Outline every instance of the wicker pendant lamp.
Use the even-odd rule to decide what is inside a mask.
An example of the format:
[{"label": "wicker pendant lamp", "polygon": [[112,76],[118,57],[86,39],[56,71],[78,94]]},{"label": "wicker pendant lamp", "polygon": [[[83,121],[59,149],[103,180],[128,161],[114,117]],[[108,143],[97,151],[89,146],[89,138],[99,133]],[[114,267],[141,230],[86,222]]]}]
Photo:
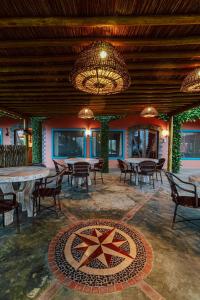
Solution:
[{"label": "wicker pendant lamp", "polygon": [[153,107],[151,106],[147,106],[149,107],[144,108],[141,113],[141,116],[147,118],[156,117],[158,115],[158,111]]},{"label": "wicker pendant lamp", "polygon": [[103,95],[119,93],[127,89],[131,83],[129,74],[127,70],[126,65],[123,59],[120,54],[110,43],[99,41],[97,41],[88,46],[86,49],[81,52],[78,58],[75,63],[70,76],[70,80],[75,88],[87,93],[92,94],[99,95]]},{"label": "wicker pendant lamp", "polygon": [[86,107],[82,109],[81,109],[78,114],[78,117],[84,119],[89,119],[94,118],[94,116],[93,112],[90,108]]},{"label": "wicker pendant lamp", "polygon": [[188,74],[183,81],[182,84],[180,91],[183,92],[199,92],[200,90],[200,68],[197,68]]}]

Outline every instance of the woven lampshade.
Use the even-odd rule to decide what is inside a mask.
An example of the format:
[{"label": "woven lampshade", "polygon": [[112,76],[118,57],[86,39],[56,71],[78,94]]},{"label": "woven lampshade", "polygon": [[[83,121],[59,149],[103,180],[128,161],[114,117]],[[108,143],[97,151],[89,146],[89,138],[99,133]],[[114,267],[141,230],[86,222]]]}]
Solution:
[{"label": "woven lampshade", "polygon": [[84,119],[89,119],[94,118],[94,116],[93,111],[89,108],[86,107],[86,108],[81,109],[79,113],[78,112],[78,117]]},{"label": "woven lampshade", "polygon": [[151,106],[147,106],[149,107],[144,108],[141,113],[141,116],[147,118],[156,117],[158,115],[158,111],[153,107]]},{"label": "woven lampshade", "polygon": [[70,76],[70,80],[75,88],[87,93],[91,94],[100,95],[113,94],[121,92],[128,88],[131,82],[129,74],[127,70],[126,65],[123,59],[120,54],[110,43],[99,41],[97,41],[88,46],[86,49],[81,52],[78,58],[75,63]]},{"label": "woven lampshade", "polygon": [[200,68],[198,68],[189,73],[183,81],[182,84],[180,91],[183,92],[199,92],[200,90]]}]

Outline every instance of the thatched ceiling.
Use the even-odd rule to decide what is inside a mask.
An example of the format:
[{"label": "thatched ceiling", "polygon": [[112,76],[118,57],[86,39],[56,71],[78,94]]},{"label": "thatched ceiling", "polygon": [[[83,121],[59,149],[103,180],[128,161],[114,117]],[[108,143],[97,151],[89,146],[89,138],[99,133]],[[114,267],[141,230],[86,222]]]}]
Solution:
[{"label": "thatched ceiling", "polygon": [[[53,116],[71,114],[76,114],[83,105],[87,104],[93,109],[95,114],[138,114],[146,104],[153,104],[159,111],[173,114],[184,109],[200,104],[200,98],[198,94],[185,94],[180,92],[180,85],[187,73],[200,65],[200,0],[143,0],[116,1],[112,0],[97,1],[65,0],[1,0],[0,23],[0,109],[5,109],[29,116],[36,115]],[[130,88],[125,92],[117,95],[97,97],[87,95],[75,90],[69,82],[68,75],[79,52],[93,40],[108,40],[121,51],[127,63],[132,80]]]}]

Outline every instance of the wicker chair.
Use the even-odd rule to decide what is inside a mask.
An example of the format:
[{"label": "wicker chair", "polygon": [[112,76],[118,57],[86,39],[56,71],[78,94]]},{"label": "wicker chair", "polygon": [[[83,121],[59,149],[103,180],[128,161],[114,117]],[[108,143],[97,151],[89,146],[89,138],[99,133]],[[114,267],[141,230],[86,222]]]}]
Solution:
[{"label": "wicker chair", "polygon": [[[174,217],[173,215],[172,228],[173,228],[175,223],[188,221],[190,222],[196,220],[200,220],[200,219],[187,219],[182,216],[177,214],[178,205],[190,208],[195,208],[199,209],[200,207],[200,198],[198,198],[197,189],[196,185],[192,183],[188,182],[182,180],[171,172],[165,172],[166,175],[168,179],[171,189],[171,194],[172,200],[175,204]],[[180,216],[183,220],[176,221],[176,216]],[[185,185],[186,186],[188,187],[186,189]]]},{"label": "wicker chair", "polygon": [[165,158],[160,158],[157,164],[156,165],[156,180],[158,180],[158,174],[160,174],[161,183],[163,183],[162,176],[163,167],[165,162]]},{"label": "wicker chair", "polygon": [[156,171],[156,163],[150,160],[148,160],[140,162],[138,166],[139,166],[138,174],[139,178],[140,186],[141,187],[142,180],[141,179],[142,176],[146,176],[149,177],[149,182],[151,183],[152,181],[153,188],[155,188],[154,179],[154,174]]},{"label": "wicker chair", "polygon": [[88,184],[89,169],[90,165],[88,162],[76,162],[75,164],[74,162],[73,172],[71,178],[71,185],[72,187],[72,183],[73,179],[78,180],[80,177],[83,180],[85,180],[86,188],[87,192],[89,191]]},{"label": "wicker chair", "polygon": [[70,177],[72,174],[72,168],[67,165],[56,162],[58,161],[53,160],[53,161],[55,168],[56,174],[58,174],[63,171],[64,171],[63,176],[67,176],[68,184],[70,181]]},{"label": "wicker chair", "polygon": [[102,172],[103,174],[103,170],[104,160],[101,158],[100,157],[98,163],[95,163],[93,167],[90,168],[90,171],[93,172],[94,176],[93,178],[96,185],[96,178],[97,180],[96,176],[97,172],[98,174],[99,172],[101,177],[100,178],[102,182],[103,183],[104,183],[103,180],[103,176]]},{"label": "wicker chair", "polygon": [[131,184],[132,180],[132,175],[134,174],[136,175],[135,171],[132,166],[128,167],[130,166],[124,161],[120,159],[117,159],[118,163],[118,166],[121,172],[120,175],[120,183],[121,181],[123,173],[124,175],[124,182],[125,184],[127,174],[129,174],[130,177],[129,178]]},{"label": "wicker chair", "polygon": [[[57,213],[57,205],[60,211],[61,210],[61,206],[59,196],[61,192],[62,186],[62,182],[64,174],[64,171],[59,172],[61,173],[51,176],[49,176],[45,178],[40,182],[36,182],[35,189],[32,194],[33,198],[33,217],[35,214],[35,209],[38,208],[37,212],[41,212],[41,207],[44,209],[42,210],[47,209],[52,210]],[[43,205],[41,203],[41,199],[45,200],[43,199],[46,197],[54,198],[53,199],[53,205],[49,206]]]},{"label": "wicker chair", "polygon": [[[16,194],[14,193],[0,193],[0,213],[2,216],[2,223],[4,228],[5,226],[5,213],[10,211],[14,209],[16,213],[16,219],[17,230],[18,234],[20,231],[19,214],[18,210],[19,206],[18,202],[16,200]],[[4,197],[8,198],[6,197],[10,196],[9,199],[4,199],[6,198]]]}]

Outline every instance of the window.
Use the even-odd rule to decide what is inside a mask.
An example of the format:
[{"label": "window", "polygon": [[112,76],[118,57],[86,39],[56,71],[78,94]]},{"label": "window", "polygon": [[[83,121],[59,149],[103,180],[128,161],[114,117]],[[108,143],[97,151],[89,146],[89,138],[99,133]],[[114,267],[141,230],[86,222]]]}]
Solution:
[{"label": "window", "polygon": [[84,140],[85,142],[84,130],[79,129],[75,130],[69,129],[55,129],[57,130],[53,130],[53,157],[56,158],[61,157],[59,158],[70,157],[84,157]]},{"label": "window", "polygon": [[200,130],[183,130],[181,133],[181,154],[183,159],[200,159]]},{"label": "window", "polygon": [[130,157],[138,157],[157,158],[158,156],[158,131],[153,129],[143,128],[135,128],[130,130],[129,134],[130,144],[129,153]]},{"label": "window", "polygon": [[0,127],[0,145],[4,144],[3,143],[3,131]]},{"label": "window", "polygon": [[[109,131],[109,139],[108,143],[109,151],[109,157],[123,157],[123,131]],[[92,152],[92,157],[100,157],[101,155],[101,148],[100,131],[98,130],[93,130],[92,133],[92,148],[91,146]]]}]

